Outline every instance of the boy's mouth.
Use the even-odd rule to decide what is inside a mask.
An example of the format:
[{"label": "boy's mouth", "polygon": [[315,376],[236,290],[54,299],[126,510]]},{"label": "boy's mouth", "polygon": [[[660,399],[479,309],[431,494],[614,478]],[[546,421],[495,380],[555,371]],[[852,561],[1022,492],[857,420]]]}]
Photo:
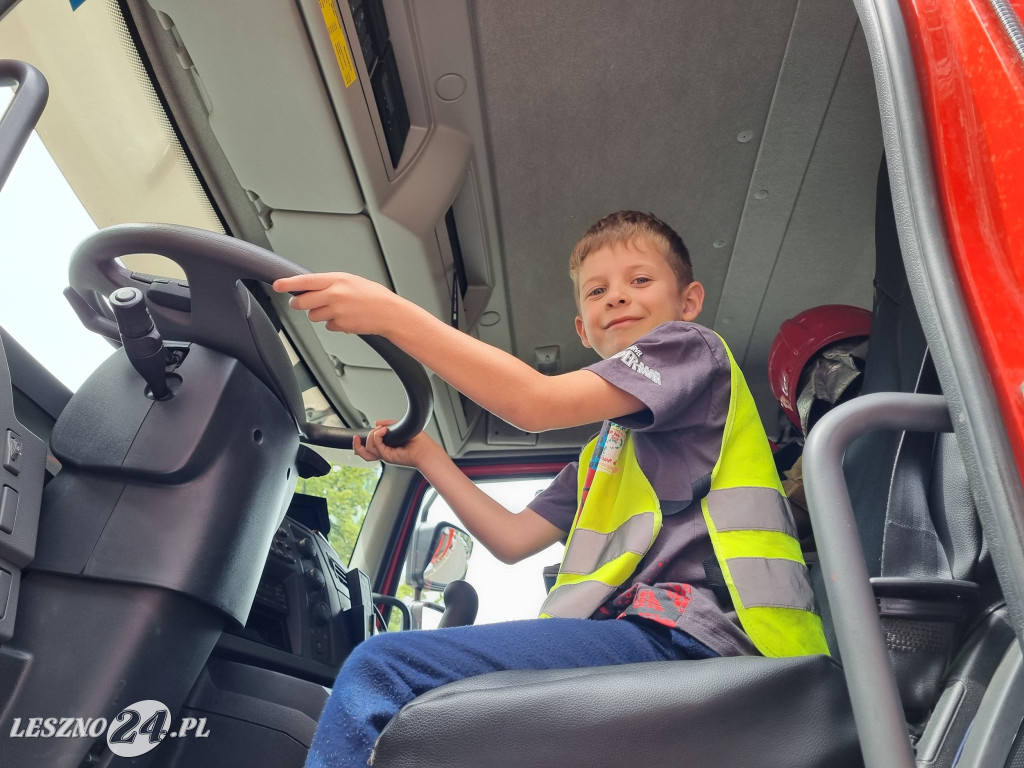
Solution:
[{"label": "boy's mouth", "polygon": [[605,330],[608,330],[614,327],[628,323],[635,322],[638,318],[628,317],[621,317],[623,318],[618,318],[610,322],[605,326]]}]

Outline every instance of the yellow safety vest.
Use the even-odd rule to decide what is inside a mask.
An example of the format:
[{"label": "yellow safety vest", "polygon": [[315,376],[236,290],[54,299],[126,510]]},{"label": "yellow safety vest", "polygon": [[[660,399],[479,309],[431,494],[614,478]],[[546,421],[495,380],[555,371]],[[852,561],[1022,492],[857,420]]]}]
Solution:
[{"label": "yellow safety vest", "polygon": [[[700,503],[714,551],[742,627],[761,654],[774,657],[829,653],[793,522],[751,394],[727,346],[731,370],[731,394],[720,454],[711,474],[710,491]],[[571,530],[558,577],[541,610],[541,617],[588,618],[632,576],[662,528],[662,514],[658,497],[637,463],[631,432],[612,423],[588,492]],[[589,464],[597,445],[597,437],[581,451],[577,497],[582,497]]]}]

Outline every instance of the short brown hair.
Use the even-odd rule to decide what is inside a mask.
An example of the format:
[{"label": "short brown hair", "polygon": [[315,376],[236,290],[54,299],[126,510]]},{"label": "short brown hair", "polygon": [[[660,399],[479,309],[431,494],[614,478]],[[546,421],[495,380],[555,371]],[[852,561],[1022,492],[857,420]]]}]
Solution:
[{"label": "short brown hair", "polygon": [[570,258],[570,273],[573,283],[576,302],[579,307],[578,284],[579,270],[584,259],[596,250],[614,243],[630,242],[637,238],[645,238],[666,249],[665,258],[675,273],[680,290],[693,282],[692,266],[688,250],[677,232],[651,213],[628,210],[622,210],[605,216],[587,230],[572,250]]}]

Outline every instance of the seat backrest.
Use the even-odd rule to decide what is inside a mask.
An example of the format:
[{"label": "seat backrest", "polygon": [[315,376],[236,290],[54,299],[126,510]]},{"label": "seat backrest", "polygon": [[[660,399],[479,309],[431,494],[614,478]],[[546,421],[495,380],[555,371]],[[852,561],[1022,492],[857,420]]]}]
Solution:
[{"label": "seat backrest", "polygon": [[[968,612],[973,586],[961,582],[975,581],[989,572],[979,523],[954,435],[903,431],[873,431],[854,441],[846,452],[843,469],[869,573],[873,580],[894,673],[908,722],[923,722],[940,694],[945,669]],[[897,238],[886,164],[883,159],[878,178],[876,210],[876,267],[874,313],[861,395],[882,392],[942,394],[912,297]],[[833,653],[837,650],[821,573],[814,568],[812,576]]]},{"label": "seat backrest", "polygon": [[[873,576],[954,579],[968,580],[974,577],[983,549],[979,521],[967,487],[966,473],[953,434],[897,432],[875,432],[856,441],[847,452],[844,469],[860,530],[869,572]],[[886,391],[942,394],[912,297],[902,259],[891,198],[887,164],[883,158],[878,176],[876,204],[876,264],[874,316],[861,394]]]},{"label": "seat backrest", "polygon": [[[892,431],[871,432],[853,442],[845,454],[844,471],[870,576],[900,576],[921,578],[970,579],[975,574],[984,549],[977,519],[954,436]],[[877,180],[875,234],[876,262],[872,324],[861,395],[878,392],[941,393],[906,276],[895,223],[887,165],[883,157]],[[812,574],[831,646],[835,649],[828,606],[817,574]]]},{"label": "seat backrest", "polygon": [[[934,434],[909,432],[900,434],[888,495],[881,555],[880,571],[882,576],[941,579],[978,580],[980,568],[986,563],[980,525],[969,490],[966,471],[953,433]],[[934,368],[928,359],[917,391],[929,394],[940,394]]]},{"label": "seat backrest", "polygon": [[[899,245],[891,199],[887,165],[883,159],[878,176],[876,206],[876,267],[872,325],[861,393],[918,391],[927,355],[927,346],[911,295]],[[844,472],[854,507],[870,576],[879,576],[882,572],[882,550],[893,470],[896,466],[902,434],[893,432],[873,432],[859,439],[850,446],[844,462]]]},{"label": "seat backrest", "polygon": [[[910,292],[897,235],[886,160],[882,158],[876,188],[875,263],[873,317],[860,394],[916,391],[927,354],[927,346]],[[853,442],[845,454],[844,471],[870,576],[881,576],[882,552],[891,485],[902,433],[875,431],[867,434]],[[820,568],[811,567],[811,578],[823,620],[827,640],[834,656],[839,654]]]}]

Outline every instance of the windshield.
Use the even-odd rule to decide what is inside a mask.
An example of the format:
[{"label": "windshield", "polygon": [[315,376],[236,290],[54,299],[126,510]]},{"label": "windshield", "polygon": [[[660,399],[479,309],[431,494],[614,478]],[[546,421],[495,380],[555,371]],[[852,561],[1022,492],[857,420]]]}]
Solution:
[{"label": "windshield", "polygon": [[[0,282],[0,324],[69,388],[76,389],[113,347],[82,328],[61,295],[67,283],[67,261],[77,243],[99,227],[135,221],[169,222],[224,232],[221,224],[173,130],[114,3],[90,2],[73,11],[67,0],[36,0],[18,5],[0,24],[0,47],[6,57],[27,61],[42,71],[50,86],[49,101],[37,128],[0,194],[0,229],[4,234],[5,281]],[[126,259],[134,269],[157,274],[175,274],[177,267],[157,257],[135,256]],[[0,112],[6,111],[12,96],[11,88],[0,88]]]}]

